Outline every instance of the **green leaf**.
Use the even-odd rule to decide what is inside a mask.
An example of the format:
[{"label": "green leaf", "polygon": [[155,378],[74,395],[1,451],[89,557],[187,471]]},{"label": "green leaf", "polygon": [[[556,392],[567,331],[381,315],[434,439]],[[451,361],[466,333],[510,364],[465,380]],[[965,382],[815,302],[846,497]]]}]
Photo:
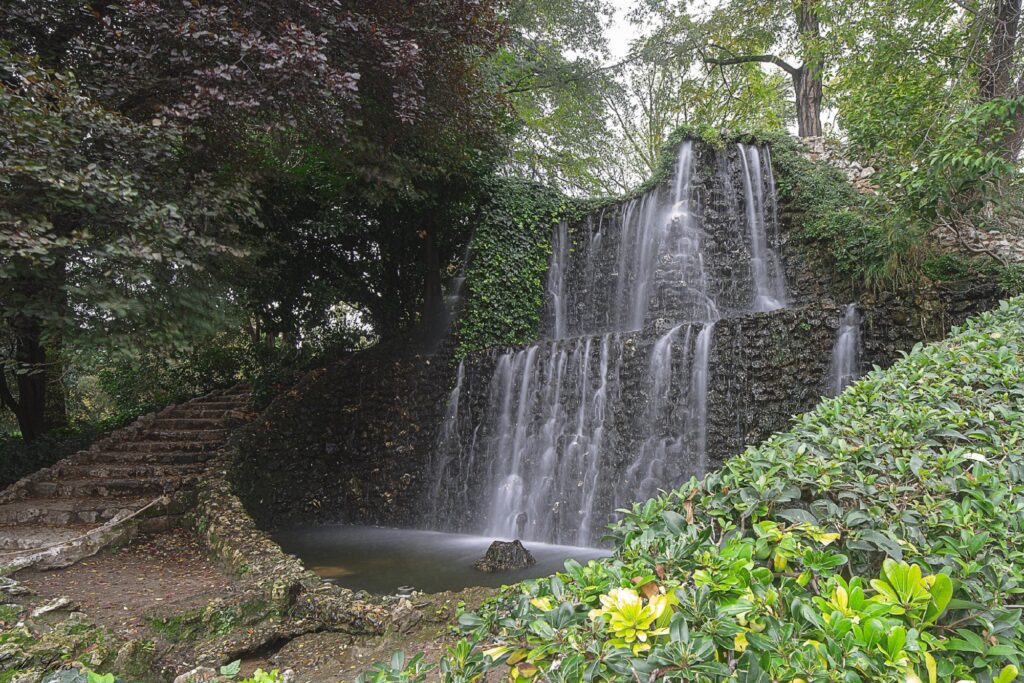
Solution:
[{"label": "green leaf", "polygon": [[219,668],[219,672],[222,676],[233,677],[239,673],[241,666],[241,660],[239,659],[222,666]]},{"label": "green leaf", "polygon": [[925,615],[925,621],[929,623],[935,622],[942,614],[945,610],[951,599],[953,591],[953,585],[949,577],[943,574],[938,574],[934,576],[932,584],[929,590],[931,594],[932,598]]}]

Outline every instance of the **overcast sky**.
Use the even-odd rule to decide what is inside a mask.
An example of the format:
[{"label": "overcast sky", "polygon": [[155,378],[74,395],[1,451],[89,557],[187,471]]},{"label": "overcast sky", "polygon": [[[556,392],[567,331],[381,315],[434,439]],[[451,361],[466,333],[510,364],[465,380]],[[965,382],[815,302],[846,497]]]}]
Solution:
[{"label": "overcast sky", "polygon": [[630,41],[639,35],[639,29],[627,20],[626,15],[635,0],[611,0],[611,4],[616,8],[615,16],[605,31],[611,55],[610,59],[612,63],[619,61],[628,53]]}]

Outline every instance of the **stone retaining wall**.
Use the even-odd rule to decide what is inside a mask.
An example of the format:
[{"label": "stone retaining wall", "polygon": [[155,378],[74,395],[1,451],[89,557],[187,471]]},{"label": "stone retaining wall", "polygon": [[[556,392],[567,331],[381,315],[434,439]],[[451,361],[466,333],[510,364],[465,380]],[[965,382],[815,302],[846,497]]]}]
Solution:
[{"label": "stone retaining wall", "polygon": [[239,456],[238,441],[232,440],[212,466],[196,492],[196,505],[190,516],[193,525],[212,553],[253,586],[250,592],[261,596],[276,614],[299,620],[311,620],[314,624],[307,624],[306,630],[332,629],[354,634],[377,634],[384,631],[390,614],[381,601],[323,581],[293,556],[286,554],[256,523],[234,491],[227,477],[232,464]]},{"label": "stone retaining wall", "polygon": [[[279,398],[250,429],[238,435],[238,459],[229,472],[239,497],[264,529],[282,523],[330,521],[417,527],[423,525],[421,502],[433,475],[430,459],[446,398],[455,378],[450,356],[404,355],[393,349],[373,349],[308,375],[291,391]],[[788,425],[792,416],[810,409],[820,400],[844,302],[825,299],[816,304],[720,321],[716,326],[710,369],[708,456],[713,466]],[[862,304],[862,358],[864,365],[886,367],[917,342],[939,339],[970,315],[994,307],[999,295],[994,283],[976,282],[866,300]],[[645,370],[651,345],[664,330],[656,327],[623,338],[630,348],[623,358],[625,403],[640,406],[645,399],[637,379]],[[482,402],[494,363],[494,352],[482,352],[467,359],[466,388]],[[631,454],[630,417],[624,414],[617,421],[622,447],[608,457],[625,458]]]}]

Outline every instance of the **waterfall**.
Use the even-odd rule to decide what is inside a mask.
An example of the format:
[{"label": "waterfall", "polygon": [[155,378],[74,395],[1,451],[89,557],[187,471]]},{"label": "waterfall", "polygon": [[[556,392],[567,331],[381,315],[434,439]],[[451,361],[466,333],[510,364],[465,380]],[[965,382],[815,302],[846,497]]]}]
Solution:
[{"label": "waterfall", "polygon": [[460,476],[459,470],[472,468],[472,462],[467,462],[460,457],[462,453],[459,446],[458,429],[460,422],[460,409],[465,372],[465,362],[461,360],[457,367],[455,383],[446,401],[444,416],[440,425],[438,443],[432,454],[433,462],[429,468],[434,474],[429,491],[430,499],[439,503],[443,501],[449,504],[437,507],[433,510],[429,520],[434,524],[441,524],[452,507],[468,504],[466,499],[467,491],[455,488],[461,483],[466,481],[466,477]]},{"label": "waterfall", "polygon": [[854,304],[848,304],[844,308],[837,335],[832,351],[826,386],[826,396],[837,396],[850,384],[856,380],[859,376],[860,317]]},{"label": "waterfall", "polygon": [[565,282],[569,246],[568,227],[566,221],[562,221],[556,226],[552,247],[553,252],[547,279],[546,293],[549,304],[553,338],[560,339],[566,337],[566,315]]},{"label": "waterfall", "polygon": [[619,355],[618,338],[611,334],[598,337],[583,337],[563,342],[548,342],[499,355],[487,395],[487,411],[482,420],[488,431],[479,434],[473,448],[490,464],[478,511],[486,520],[485,533],[498,537],[517,537],[566,543],[586,544],[591,541],[606,435],[607,407],[610,389],[618,380],[615,358]]},{"label": "waterfall", "polygon": [[688,420],[687,425],[688,441],[693,462],[693,474],[702,478],[706,472],[707,466],[706,450],[707,432],[707,401],[709,382],[710,355],[715,323],[712,321],[704,325],[697,337],[688,402]]},{"label": "waterfall", "polygon": [[767,150],[744,144],[719,153],[688,140],[680,145],[670,181],[617,206],[609,206],[577,223],[561,222],[554,229],[543,311],[543,340],[528,347],[496,351],[473,361],[484,382],[467,388],[461,364],[439,434],[433,464],[435,477],[451,480],[430,486],[427,519],[433,528],[481,533],[496,537],[581,545],[595,544],[617,508],[645,499],[692,476],[702,477],[708,470],[708,405],[716,322],[724,318],[784,307],[787,297],[778,247],[778,225],[774,182]]},{"label": "waterfall", "polygon": [[[743,180],[747,227],[750,235],[750,260],[755,292],[753,310],[759,312],[775,310],[785,305],[785,291],[781,268],[777,254],[767,246],[767,224],[770,216],[773,223],[777,223],[774,194],[774,179],[770,163],[764,169],[761,152],[757,146],[737,144],[743,168]],[[765,200],[763,173],[768,174],[770,190],[769,197],[770,205]]]},{"label": "waterfall", "polygon": [[[669,413],[671,408],[670,395],[672,388],[672,346],[679,332],[685,325],[679,324],[657,340],[652,350],[649,364],[648,383],[651,388],[644,424],[648,435],[644,442],[637,457],[626,470],[623,481],[624,485],[617,496],[616,507],[622,507],[632,502],[633,496],[640,501],[652,497],[668,479],[666,466],[681,454],[682,444],[679,438],[664,434],[665,424],[670,417]],[[682,345],[684,349],[688,349],[691,328],[687,326],[686,336]]]}]

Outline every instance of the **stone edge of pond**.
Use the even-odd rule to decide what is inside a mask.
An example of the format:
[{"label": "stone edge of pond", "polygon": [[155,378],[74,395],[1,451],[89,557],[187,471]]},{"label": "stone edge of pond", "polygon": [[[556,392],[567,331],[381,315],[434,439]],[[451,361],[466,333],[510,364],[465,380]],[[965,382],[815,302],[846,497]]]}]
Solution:
[{"label": "stone edge of pond", "polygon": [[310,628],[342,631],[354,635],[373,635],[383,633],[391,621],[391,608],[384,599],[361,592],[356,592],[324,581],[294,556],[286,553],[266,532],[259,528],[239,497],[235,493],[228,473],[239,452],[240,437],[251,427],[246,427],[239,430],[210,463],[208,471],[197,486],[194,507],[189,516],[192,526],[211,554],[251,585],[250,596],[264,599],[274,614],[314,622]]}]

